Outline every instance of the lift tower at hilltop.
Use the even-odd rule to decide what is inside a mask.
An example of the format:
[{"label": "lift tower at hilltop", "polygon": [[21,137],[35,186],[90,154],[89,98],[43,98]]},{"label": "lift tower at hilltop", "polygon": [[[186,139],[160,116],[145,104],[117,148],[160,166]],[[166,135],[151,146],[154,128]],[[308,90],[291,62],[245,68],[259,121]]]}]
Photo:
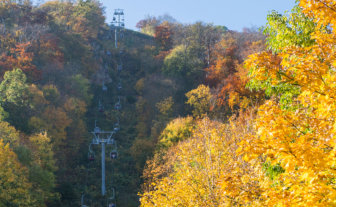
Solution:
[{"label": "lift tower at hilltop", "polygon": [[115,9],[115,11],[113,17],[113,22],[115,26],[115,48],[118,48],[117,41],[118,43],[119,35],[121,39],[123,34],[122,29],[123,31],[125,26],[124,19],[124,14],[123,9]]}]

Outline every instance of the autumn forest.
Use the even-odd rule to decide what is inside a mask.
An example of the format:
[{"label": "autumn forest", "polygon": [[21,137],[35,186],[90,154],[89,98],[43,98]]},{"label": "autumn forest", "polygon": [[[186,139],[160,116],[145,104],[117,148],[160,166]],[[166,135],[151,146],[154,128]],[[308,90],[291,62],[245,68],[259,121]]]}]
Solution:
[{"label": "autumn forest", "polygon": [[147,207],[274,206],[336,206],[336,0],[298,0],[291,10],[282,14],[275,11],[268,13],[266,24],[259,28],[245,28],[240,32],[218,25],[202,22],[183,24],[168,15],[146,17],[138,22],[136,31],[128,29],[115,20],[116,25],[105,22],[105,8],[99,0],[51,1],[35,5],[29,0],[0,0],[0,207],[58,207],[62,206],[103,207]]}]

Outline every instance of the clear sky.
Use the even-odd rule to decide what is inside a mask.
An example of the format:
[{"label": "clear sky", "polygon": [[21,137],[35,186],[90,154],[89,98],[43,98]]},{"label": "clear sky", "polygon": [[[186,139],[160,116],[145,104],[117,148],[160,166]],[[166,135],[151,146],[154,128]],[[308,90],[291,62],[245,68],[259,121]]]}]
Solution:
[{"label": "clear sky", "polygon": [[241,31],[243,27],[263,26],[266,22],[266,17],[269,11],[275,10],[281,13],[291,10],[295,4],[295,0],[101,0],[102,4],[106,7],[107,24],[111,21],[114,9],[119,8],[124,9],[125,17],[125,24],[126,28],[136,30],[135,26],[138,21],[142,19],[147,15],[156,16],[168,14],[175,18],[178,22],[185,23],[193,23],[197,21],[202,21],[208,23],[225,26],[230,29]]},{"label": "clear sky", "polygon": [[[251,28],[252,26],[259,27],[266,23],[266,16],[271,10],[275,10],[281,13],[291,10],[295,4],[295,0],[99,0],[105,8],[106,16],[106,22],[110,23],[112,19],[114,10],[118,8],[124,9],[125,17],[125,27],[129,29],[138,30],[135,26],[137,22],[149,15],[158,17],[157,16],[168,14],[175,18],[179,23],[193,23],[197,21],[201,21],[218,25],[226,26],[228,29],[240,31],[245,27]],[[49,0],[33,0],[33,2],[44,2]]]}]

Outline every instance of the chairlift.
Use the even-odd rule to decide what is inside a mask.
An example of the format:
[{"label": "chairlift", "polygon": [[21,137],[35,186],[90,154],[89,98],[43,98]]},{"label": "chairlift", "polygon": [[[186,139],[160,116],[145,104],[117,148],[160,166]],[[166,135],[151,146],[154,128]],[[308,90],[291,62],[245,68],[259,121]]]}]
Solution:
[{"label": "chairlift", "polygon": [[98,137],[101,131],[99,127],[96,126],[94,129],[94,133],[96,137],[97,136]]},{"label": "chairlift", "polygon": [[98,108],[99,112],[104,112],[104,107],[99,99]]},{"label": "chairlift", "polygon": [[84,194],[83,192],[81,199],[81,207],[88,207],[88,206],[84,204]]},{"label": "chairlift", "polygon": [[107,198],[110,200],[114,200],[115,198],[115,188],[112,188],[112,197]]},{"label": "chairlift", "polygon": [[114,142],[114,148],[113,149],[110,153],[110,158],[113,159],[117,159],[118,157],[118,153],[116,145],[116,142]]},{"label": "chairlift", "polygon": [[[97,125],[97,120],[95,120],[95,125],[94,132],[97,137],[101,131],[101,130]],[[90,147],[89,146],[89,148],[90,148]]]},{"label": "chairlift", "polygon": [[107,86],[103,84],[102,89],[103,91],[107,91]]},{"label": "chairlift", "polygon": [[[103,91],[107,91],[107,87],[104,82],[104,79],[102,82],[102,89]],[[107,74],[107,69],[106,72]]]},{"label": "chairlift", "polygon": [[116,207],[116,204],[111,202],[112,203],[109,203],[107,207]]},{"label": "chairlift", "polygon": [[120,97],[118,97],[118,101],[115,105],[115,109],[117,110],[121,110],[121,106]]},{"label": "chairlift", "polygon": [[95,159],[95,154],[92,150],[91,148],[91,144],[89,145],[88,160],[90,161],[94,161]]},{"label": "chairlift", "polygon": [[114,131],[116,132],[120,130],[120,128],[119,119],[118,122],[114,124]]},{"label": "chairlift", "polygon": [[107,86],[103,84],[102,89],[103,91],[107,91]]},{"label": "chairlift", "polygon": [[89,152],[88,155],[88,160],[90,161],[94,161],[95,159],[95,154],[93,152]]},{"label": "chairlift", "polygon": [[120,130],[120,125],[119,120],[118,118],[118,122],[114,124],[114,131],[116,132]]},{"label": "chairlift", "polygon": [[122,70],[122,64],[118,64],[117,66],[117,70],[120,71]]},{"label": "chairlift", "polygon": [[121,104],[120,103],[116,103],[115,108],[117,110],[121,110]]},{"label": "chairlift", "polygon": [[116,132],[120,130],[120,126],[119,125],[115,125],[114,128],[115,133]]},{"label": "chairlift", "polygon": [[113,159],[117,159],[118,157],[118,152],[116,150],[112,150],[110,154],[110,158]]},{"label": "chairlift", "polygon": [[117,88],[120,90],[122,89],[122,85],[119,81]]},{"label": "chairlift", "polygon": [[116,207],[115,203],[109,203],[108,207]]}]

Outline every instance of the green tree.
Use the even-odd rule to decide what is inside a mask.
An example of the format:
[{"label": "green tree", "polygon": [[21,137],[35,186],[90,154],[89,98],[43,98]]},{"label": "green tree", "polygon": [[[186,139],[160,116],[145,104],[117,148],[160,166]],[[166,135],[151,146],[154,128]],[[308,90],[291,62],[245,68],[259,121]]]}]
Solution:
[{"label": "green tree", "polygon": [[54,193],[55,183],[55,177],[54,173],[57,169],[55,162],[53,150],[53,146],[50,139],[47,135],[47,133],[39,133],[32,135],[30,138],[29,136],[30,146],[32,149],[32,156],[33,162],[29,170],[29,178],[33,186],[37,200],[41,202],[42,204],[49,199],[53,199],[57,195]]},{"label": "green tree", "polygon": [[0,110],[2,113],[2,117],[6,118],[5,120],[15,127],[20,130],[27,131],[27,125],[26,127],[28,117],[27,115],[30,110],[29,107],[29,98],[30,98],[26,76],[21,69],[18,68],[11,71],[7,71],[4,75],[4,79],[0,84],[0,106],[2,106],[4,110]]},{"label": "green tree", "polygon": [[8,114],[1,105],[0,108],[0,121],[2,121],[6,119],[7,117],[8,119]]},{"label": "green tree", "polygon": [[192,78],[201,78],[201,75],[203,72],[204,65],[200,58],[197,55],[198,48],[194,47],[188,47],[184,45],[179,45],[177,46],[171,50],[170,54],[166,56],[164,60],[164,64],[162,69],[165,74],[175,77],[182,77],[187,79]]},{"label": "green tree", "polygon": [[89,90],[90,88],[90,81],[86,78],[81,75],[82,74],[76,74],[78,75],[74,75],[68,78],[68,82],[66,82],[65,86],[65,90],[68,91],[70,96],[73,96],[80,99],[89,104],[93,96],[90,92]]},{"label": "green tree", "polygon": [[302,13],[300,6],[295,6],[289,15],[282,15],[275,11],[272,11],[267,17],[267,22],[263,28],[263,34],[267,36],[266,40],[267,48],[275,53],[282,52],[285,48],[293,46],[303,47],[310,46],[315,42],[311,36],[315,28],[315,24],[312,20]]},{"label": "green tree", "polygon": [[51,85],[45,85],[43,88],[43,92],[44,98],[48,101],[53,104],[55,104],[59,101],[60,95],[59,91],[55,85],[49,84]]},{"label": "green tree", "polygon": [[17,68],[11,71],[7,71],[4,75],[4,80],[1,82],[0,87],[0,99],[2,103],[2,104],[7,103],[16,104],[14,105],[21,106],[26,105],[28,100],[27,98],[28,90],[28,86],[26,82],[26,76],[23,72],[22,70]]}]

